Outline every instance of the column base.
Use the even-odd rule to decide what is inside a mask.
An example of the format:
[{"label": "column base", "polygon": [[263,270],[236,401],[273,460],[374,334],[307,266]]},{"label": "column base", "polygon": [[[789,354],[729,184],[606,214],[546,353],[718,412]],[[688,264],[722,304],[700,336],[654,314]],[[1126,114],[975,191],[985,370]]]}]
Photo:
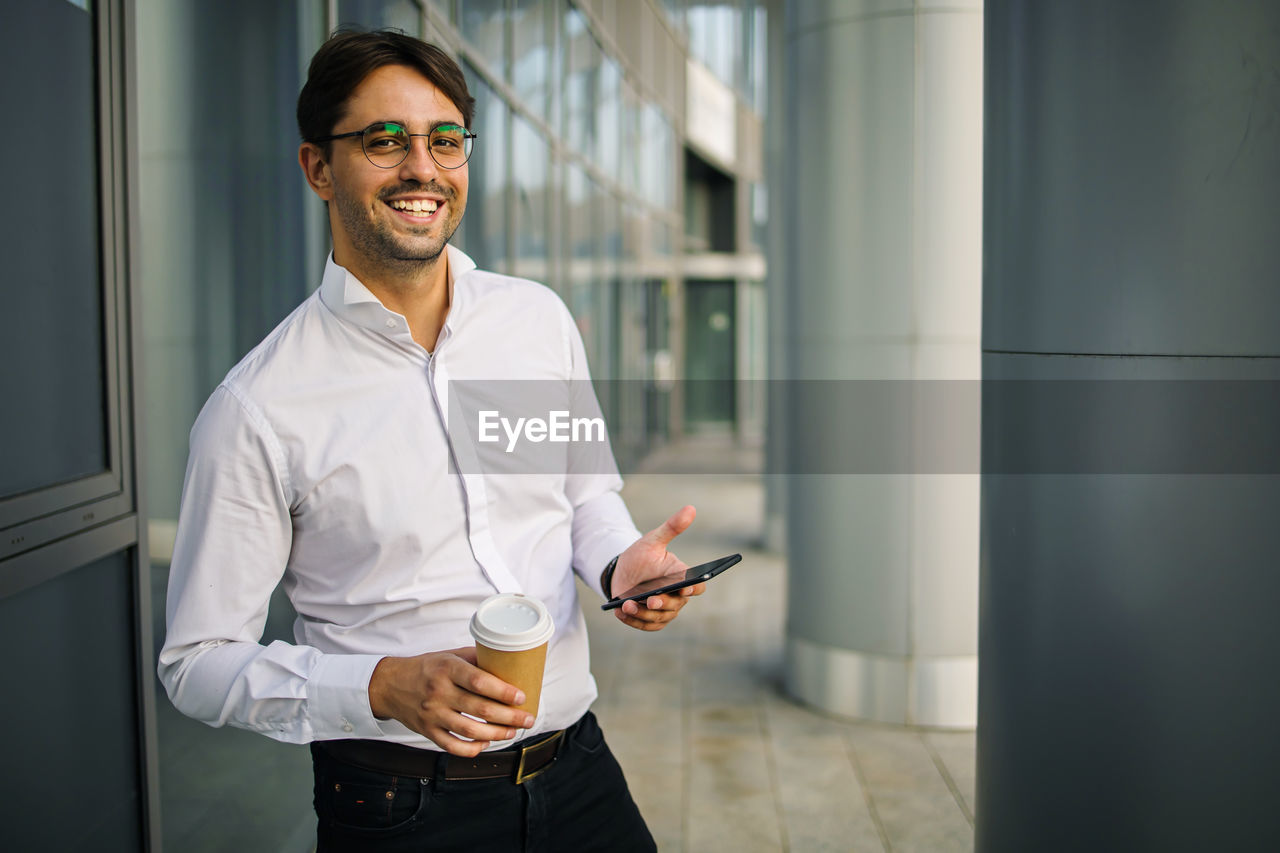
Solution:
[{"label": "column base", "polygon": [[923,657],[906,658],[878,655],[825,646],[795,637],[787,637],[784,683],[787,692],[801,701],[836,715],[886,723],[972,730],[977,726],[978,656]]}]

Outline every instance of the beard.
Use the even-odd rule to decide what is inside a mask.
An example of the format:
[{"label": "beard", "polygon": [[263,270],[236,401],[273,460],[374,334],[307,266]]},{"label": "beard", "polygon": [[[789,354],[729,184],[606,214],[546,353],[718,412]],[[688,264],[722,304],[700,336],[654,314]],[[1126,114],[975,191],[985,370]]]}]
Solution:
[{"label": "beard", "polygon": [[[411,183],[380,191],[374,204],[384,206],[384,199],[399,194],[417,192],[428,192],[442,196],[446,202],[447,219],[417,227],[409,226],[408,231],[394,229],[391,223],[378,217],[357,198],[336,188],[334,198],[338,216],[354,248],[368,263],[395,272],[412,272],[435,263],[460,223],[464,210],[457,205],[457,192],[432,181],[425,184]],[[429,235],[432,229],[439,229],[434,237]]]}]

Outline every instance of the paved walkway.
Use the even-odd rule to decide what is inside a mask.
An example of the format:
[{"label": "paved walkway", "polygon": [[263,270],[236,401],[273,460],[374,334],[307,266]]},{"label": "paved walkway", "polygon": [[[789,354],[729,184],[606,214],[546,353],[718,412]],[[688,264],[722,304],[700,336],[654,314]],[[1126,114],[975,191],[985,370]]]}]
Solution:
[{"label": "paved walkway", "polygon": [[685,502],[698,506],[699,518],[674,549],[690,564],[739,551],[745,560],[708,586],[707,594],[691,603],[674,625],[654,635],[627,629],[594,606],[587,608],[594,671],[602,694],[594,707],[662,851],[881,851],[936,853],[973,850],[974,735],[843,721],[801,706],[783,695],[780,687],[785,611],[785,557],[760,548],[764,498],[756,453],[728,448],[724,441],[694,440],[660,452],[646,462],[645,473],[629,477],[624,494],[641,530],[654,527]]}]

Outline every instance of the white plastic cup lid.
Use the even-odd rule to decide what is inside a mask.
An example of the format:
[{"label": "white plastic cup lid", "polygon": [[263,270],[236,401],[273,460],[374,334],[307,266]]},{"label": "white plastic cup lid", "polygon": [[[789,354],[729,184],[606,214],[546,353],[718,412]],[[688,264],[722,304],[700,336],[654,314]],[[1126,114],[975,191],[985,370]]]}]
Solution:
[{"label": "white plastic cup lid", "polygon": [[496,651],[521,651],[534,648],[550,640],[554,632],[554,624],[549,611],[543,603],[536,599],[520,594],[506,593],[489,596],[480,604],[470,623],[471,633],[476,642]]}]

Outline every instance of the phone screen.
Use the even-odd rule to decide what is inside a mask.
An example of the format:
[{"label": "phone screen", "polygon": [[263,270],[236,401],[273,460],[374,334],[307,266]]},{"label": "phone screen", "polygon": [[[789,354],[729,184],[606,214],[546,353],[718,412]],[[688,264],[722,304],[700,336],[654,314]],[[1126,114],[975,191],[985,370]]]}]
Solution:
[{"label": "phone screen", "polygon": [[709,580],[742,560],[741,554],[734,554],[690,568],[682,575],[671,575],[655,578],[635,586],[605,603],[601,608],[606,610],[618,607],[626,600],[638,600],[654,595],[663,594]]}]

